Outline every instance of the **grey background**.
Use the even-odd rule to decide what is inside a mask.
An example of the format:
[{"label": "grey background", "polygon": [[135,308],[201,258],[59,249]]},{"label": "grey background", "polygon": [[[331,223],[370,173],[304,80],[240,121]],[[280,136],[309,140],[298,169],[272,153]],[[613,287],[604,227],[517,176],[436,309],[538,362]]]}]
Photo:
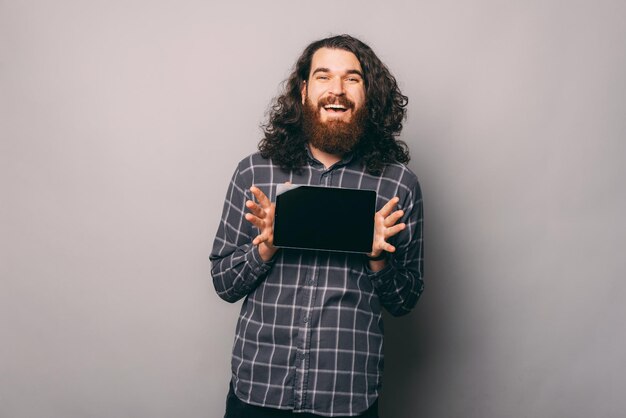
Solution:
[{"label": "grey background", "polygon": [[0,1],[0,124],[1,146],[0,416],[9,418],[44,417],[220,417],[229,379],[229,358],[239,304],[230,305],[216,298],[209,276],[208,254],[217,225],[227,184],[237,162],[255,149],[269,102],[306,43],[331,34],[352,33],[370,44],[391,69],[410,98],[409,115],[402,137],[411,146],[411,167],[422,181],[426,214],[426,290],[416,310],[406,318],[387,318],[386,373],[381,409],[384,417],[622,417],[626,413],[625,238],[626,81],[626,5],[621,1],[477,1],[304,2],[110,1]]}]

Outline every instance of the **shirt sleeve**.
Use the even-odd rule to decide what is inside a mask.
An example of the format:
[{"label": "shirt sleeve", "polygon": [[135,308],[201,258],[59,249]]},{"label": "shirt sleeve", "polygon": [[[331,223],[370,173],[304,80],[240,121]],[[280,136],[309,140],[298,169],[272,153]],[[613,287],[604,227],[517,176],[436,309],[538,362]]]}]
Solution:
[{"label": "shirt sleeve", "polygon": [[229,185],[220,222],[209,259],[212,265],[211,272],[215,289],[219,297],[232,303],[248,295],[267,275],[273,265],[273,261],[264,262],[259,254],[258,249],[252,242],[257,233],[255,228],[245,219],[245,202],[252,199],[252,195],[249,189],[250,185],[241,173],[241,165],[235,172]]},{"label": "shirt sleeve", "polygon": [[409,313],[417,302],[424,288],[423,277],[423,206],[421,190],[417,179],[410,192],[405,198],[402,206],[405,212],[402,222],[406,223],[407,227],[396,236],[393,243],[396,248],[394,253],[389,254],[385,268],[376,272],[369,270],[367,261],[366,268],[382,304],[388,312],[395,316],[400,316]]}]

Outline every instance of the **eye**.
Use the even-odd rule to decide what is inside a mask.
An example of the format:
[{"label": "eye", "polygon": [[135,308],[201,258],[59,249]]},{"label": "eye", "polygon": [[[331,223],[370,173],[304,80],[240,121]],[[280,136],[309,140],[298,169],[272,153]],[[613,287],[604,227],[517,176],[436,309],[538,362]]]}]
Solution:
[{"label": "eye", "polygon": [[318,80],[328,80],[329,78],[329,76],[325,75],[319,75],[315,78]]},{"label": "eye", "polygon": [[356,83],[360,82],[360,78],[356,77],[349,77],[345,80],[348,82],[352,83]]}]

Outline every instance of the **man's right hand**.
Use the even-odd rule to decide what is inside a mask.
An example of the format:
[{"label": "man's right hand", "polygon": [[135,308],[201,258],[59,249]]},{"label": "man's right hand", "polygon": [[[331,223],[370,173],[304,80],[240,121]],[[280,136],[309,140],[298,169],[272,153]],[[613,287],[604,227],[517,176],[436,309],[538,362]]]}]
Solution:
[{"label": "man's right hand", "polygon": [[252,186],[250,190],[258,203],[256,203],[251,200],[246,201],[246,206],[251,212],[245,214],[245,219],[258,228],[260,233],[254,239],[252,243],[258,246],[260,256],[265,261],[269,261],[279,249],[273,245],[273,239],[274,217],[275,204],[271,203],[268,197],[256,186]]}]

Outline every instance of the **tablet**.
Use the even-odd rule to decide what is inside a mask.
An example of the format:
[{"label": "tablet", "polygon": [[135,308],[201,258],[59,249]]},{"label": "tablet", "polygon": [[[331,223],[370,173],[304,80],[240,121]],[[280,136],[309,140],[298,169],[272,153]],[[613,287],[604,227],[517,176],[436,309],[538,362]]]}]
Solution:
[{"label": "tablet", "polygon": [[374,231],[375,204],[377,195],[375,191],[345,188],[279,184],[277,190],[274,226],[274,245],[278,247],[364,253],[371,253]]}]

